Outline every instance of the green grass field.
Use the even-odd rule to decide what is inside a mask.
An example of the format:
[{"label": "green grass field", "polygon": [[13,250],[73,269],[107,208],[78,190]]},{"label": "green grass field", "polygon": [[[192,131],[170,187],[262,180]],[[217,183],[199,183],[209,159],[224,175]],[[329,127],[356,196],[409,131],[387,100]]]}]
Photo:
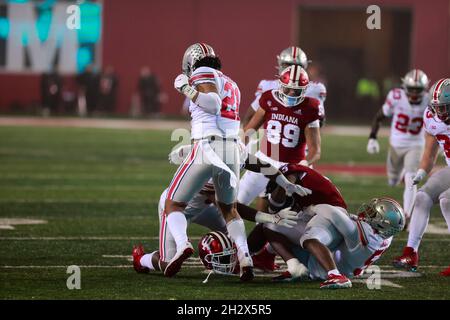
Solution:
[{"label": "green grass field", "polygon": [[[141,242],[149,249],[157,248],[158,225],[157,204],[161,192],[168,184],[176,168],[168,163],[167,157],[172,145],[169,131],[120,130],[104,129],[15,127],[0,127],[0,220],[7,218],[46,220],[44,224],[13,225],[14,229],[0,229],[0,299],[412,299],[450,299],[450,279],[439,277],[438,272],[450,263],[449,235],[426,234],[421,249],[421,267],[418,273],[394,272],[390,262],[394,256],[399,254],[408,235],[404,231],[393,243],[392,247],[379,262],[388,283],[379,290],[369,290],[364,283],[356,282],[351,290],[323,291],[318,289],[319,282],[272,284],[269,277],[258,276],[253,283],[239,284],[237,277],[212,276],[207,284],[201,284],[206,275],[203,269],[195,266],[185,268],[174,278],[168,279],[157,273],[148,275],[136,274],[128,260],[133,244]],[[384,164],[387,140],[381,140],[383,153],[369,158],[365,150],[367,139],[363,137],[327,136],[323,136],[323,155],[321,163],[365,163]],[[356,177],[348,175],[329,176],[340,189],[353,211],[360,203],[374,196],[389,195],[401,201],[402,188],[388,188],[385,177]],[[81,266],[81,290],[68,290],[66,286],[67,275],[66,270],[69,265]],[[445,230],[445,224],[438,207],[434,207],[431,220],[434,225]],[[194,225],[189,228],[190,236],[197,237],[205,234],[205,229]]]}]

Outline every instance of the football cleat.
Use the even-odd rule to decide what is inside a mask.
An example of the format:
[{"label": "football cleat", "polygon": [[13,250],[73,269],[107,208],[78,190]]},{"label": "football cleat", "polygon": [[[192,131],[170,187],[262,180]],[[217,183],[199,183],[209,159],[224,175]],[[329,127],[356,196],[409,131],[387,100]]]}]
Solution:
[{"label": "football cleat", "polygon": [[442,276],[450,277],[450,265],[449,267],[441,272],[440,273],[441,277]]},{"label": "football cleat", "polygon": [[320,284],[320,289],[340,289],[351,288],[352,284],[350,280],[344,275],[340,274],[339,275],[335,274],[329,274],[327,280],[326,280]]},{"label": "football cleat", "polygon": [[415,252],[413,248],[409,247],[405,247],[401,256],[397,257],[393,260],[393,266],[399,268],[403,268],[413,272],[417,271],[418,266],[419,258],[418,252]]},{"label": "football cleat", "polygon": [[149,273],[149,268],[142,266],[140,262],[141,258],[145,255],[145,252],[142,244],[137,245],[139,246],[134,246],[132,251],[133,263],[134,268],[137,273]]},{"label": "football cleat", "polygon": [[182,250],[178,251],[168,264],[164,271],[164,276],[168,277],[172,277],[173,276],[179,272],[184,261],[188,259],[194,252],[193,245],[189,242],[187,242]]},{"label": "football cleat", "polygon": [[276,255],[269,253],[264,247],[259,253],[252,256],[254,267],[260,269],[265,272],[270,272],[275,271],[275,270],[280,268],[280,266],[279,265],[275,263],[275,259]]}]

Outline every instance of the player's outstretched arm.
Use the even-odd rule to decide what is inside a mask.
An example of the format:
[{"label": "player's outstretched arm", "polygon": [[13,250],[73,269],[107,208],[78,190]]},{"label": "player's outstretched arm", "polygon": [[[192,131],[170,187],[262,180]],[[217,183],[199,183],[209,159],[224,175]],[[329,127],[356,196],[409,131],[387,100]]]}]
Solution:
[{"label": "player's outstretched arm", "polygon": [[376,114],[372,122],[371,130],[367,147],[367,152],[370,154],[379,153],[380,149],[377,139],[377,135],[382,121],[387,118],[384,114],[382,109],[380,109]]},{"label": "player's outstretched arm", "polygon": [[305,196],[310,194],[313,192],[309,189],[295,184],[290,181],[276,168],[270,164],[265,162],[261,160],[255,156],[249,153],[246,161],[243,168],[254,172],[261,173],[270,179],[275,181],[279,186],[283,188],[288,196],[290,196],[295,193],[301,196]]},{"label": "player's outstretched arm", "polygon": [[270,223],[291,228],[297,224],[298,216],[297,212],[293,211],[289,208],[286,208],[274,214],[271,214],[260,211],[240,203],[237,203],[237,209],[241,217],[246,220],[261,223]]},{"label": "player's outstretched arm", "polygon": [[244,133],[245,137],[244,142],[247,145],[251,136],[260,128],[264,121],[265,111],[263,108],[259,108],[252,117],[249,122],[244,128]]},{"label": "player's outstretched arm", "polygon": [[306,160],[310,166],[311,163],[312,164],[320,159],[321,155],[321,141],[320,128],[318,127],[306,127],[305,130],[305,135],[306,143],[308,147],[308,155],[306,156]]},{"label": "player's outstretched arm", "polygon": [[439,145],[435,137],[427,132],[425,132],[425,145],[424,152],[422,156],[419,168],[413,180],[413,184],[417,184],[426,177],[427,174],[430,173],[437,159],[439,149]]}]

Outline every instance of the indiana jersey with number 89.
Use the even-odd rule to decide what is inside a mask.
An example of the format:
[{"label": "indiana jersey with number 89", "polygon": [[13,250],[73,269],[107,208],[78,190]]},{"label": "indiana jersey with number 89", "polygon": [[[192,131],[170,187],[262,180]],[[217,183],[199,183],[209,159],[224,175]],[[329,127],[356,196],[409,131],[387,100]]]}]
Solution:
[{"label": "indiana jersey with number 89", "polygon": [[420,104],[410,104],[410,103],[404,89],[397,88],[390,91],[383,106],[383,112],[385,116],[394,118],[392,120],[390,135],[390,143],[393,147],[404,148],[402,147],[420,146],[424,144],[423,128],[423,121],[422,117],[424,111],[427,107],[428,103],[428,95],[424,96]]},{"label": "indiana jersey with number 89", "polygon": [[264,92],[258,101],[260,107],[265,110],[264,123],[265,133],[261,141],[260,150],[266,155],[276,161],[287,163],[298,163],[305,158],[305,127],[319,127],[319,100],[307,97],[299,104],[293,107],[286,107],[275,95],[275,90]]}]

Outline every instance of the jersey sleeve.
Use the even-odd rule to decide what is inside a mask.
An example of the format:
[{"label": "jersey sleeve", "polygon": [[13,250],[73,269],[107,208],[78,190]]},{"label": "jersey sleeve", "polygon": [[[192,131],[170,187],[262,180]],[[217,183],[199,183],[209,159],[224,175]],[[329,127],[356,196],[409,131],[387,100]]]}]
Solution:
[{"label": "jersey sleeve", "polygon": [[398,98],[396,98],[395,89],[392,89],[388,94],[384,103],[382,107],[383,113],[386,117],[392,117],[394,113],[394,109],[396,104],[396,100],[400,99]]},{"label": "jersey sleeve", "polygon": [[251,104],[251,108],[256,112],[260,107],[259,100],[261,96],[264,91],[264,80],[261,80],[259,83],[257,88],[255,92],[255,98]]},{"label": "jersey sleeve", "polygon": [[207,67],[202,67],[195,69],[189,80],[190,85],[194,86],[194,87],[200,84],[208,83],[211,84],[216,84],[216,72],[214,69]]}]

